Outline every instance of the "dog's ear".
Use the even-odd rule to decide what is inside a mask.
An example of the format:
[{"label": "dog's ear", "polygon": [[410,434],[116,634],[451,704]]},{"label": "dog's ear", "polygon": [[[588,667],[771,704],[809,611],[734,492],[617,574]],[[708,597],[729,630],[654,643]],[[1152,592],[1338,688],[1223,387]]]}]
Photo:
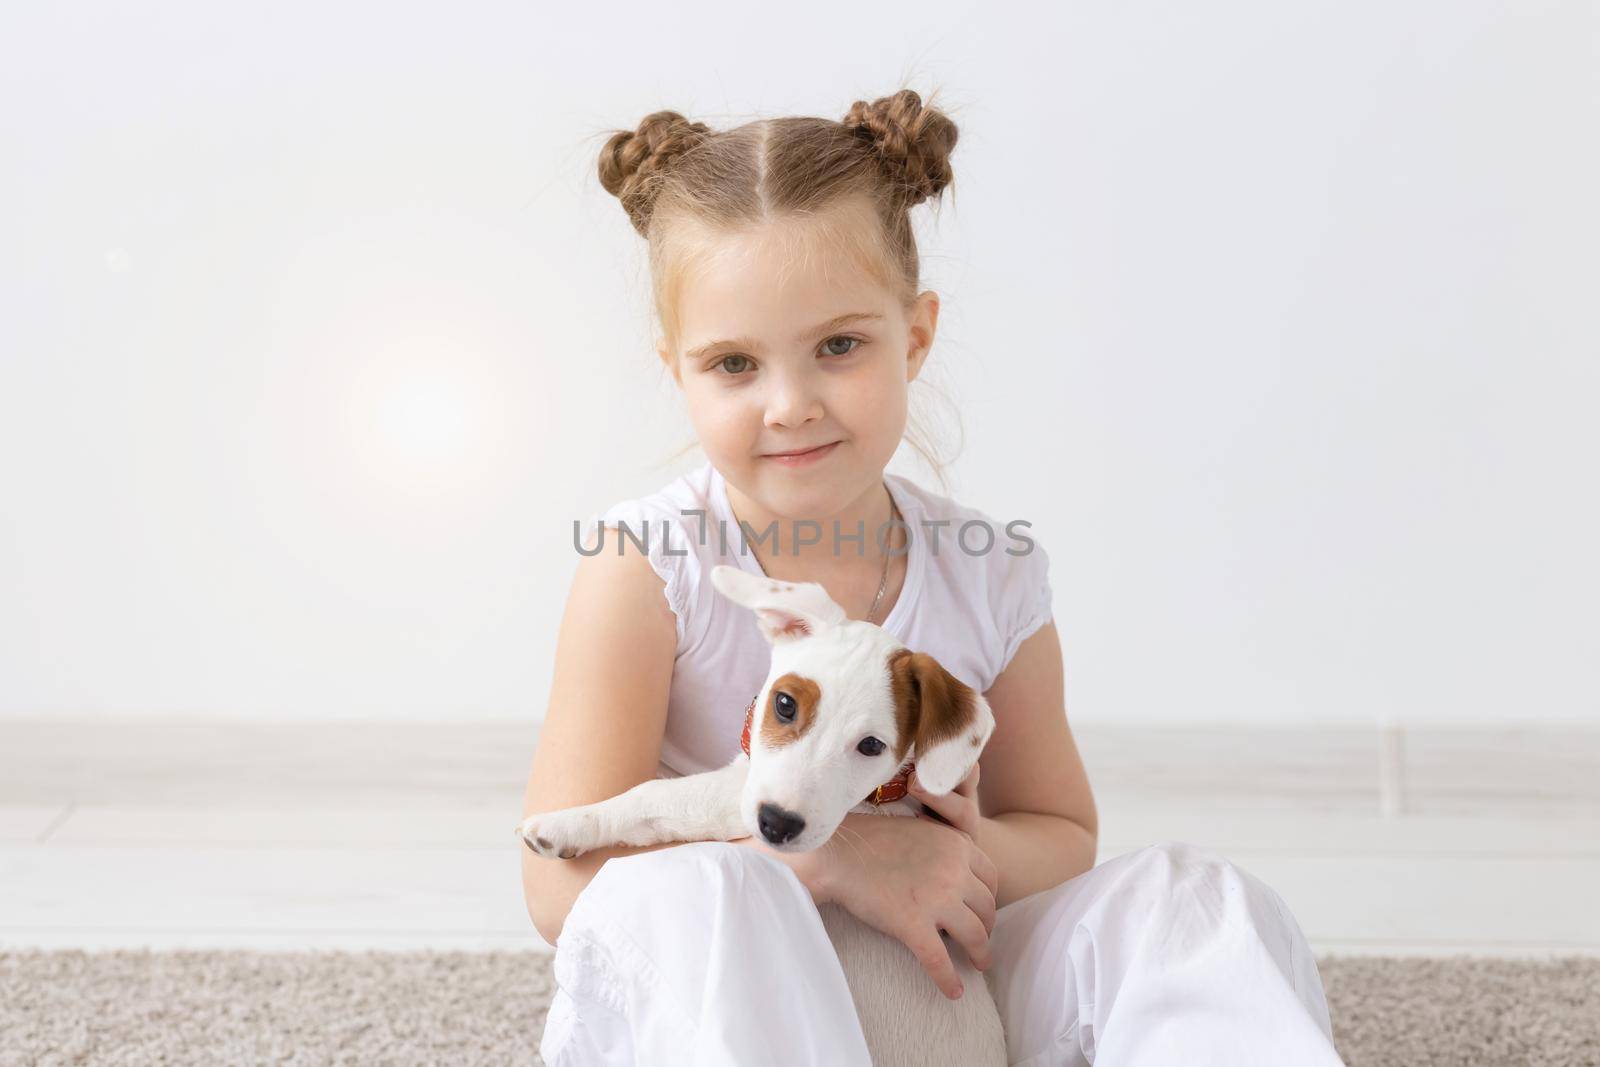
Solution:
[{"label": "dog's ear", "polygon": [[895,700],[900,733],[899,760],[903,763],[908,753],[915,759],[915,778],[926,791],[935,795],[947,794],[969,774],[994,728],[994,716],[983,696],[944,669],[932,656],[902,648],[889,657],[891,688]]},{"label": "dog's ear", "polygon": [[811,636],[830,626],[846,621],[847,613],[827,595],[820,583],[795,583],[754,575],[726,564],[713,567],[711,574],[712,585],[727,598],[753,610],[764,637],[772,644]]}]

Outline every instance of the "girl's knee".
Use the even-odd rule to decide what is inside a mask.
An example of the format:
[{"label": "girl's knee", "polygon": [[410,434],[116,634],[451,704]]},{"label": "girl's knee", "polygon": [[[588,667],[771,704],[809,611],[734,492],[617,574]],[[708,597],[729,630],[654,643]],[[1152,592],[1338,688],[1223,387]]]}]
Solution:
[{"label": "girl's knee", "polygon": [[755,849],[724,842],[693,842],[609,859],[576,898],[567,916],[558,945],[587,941],[614,944],[619,938],[644,943],[656,937],[662,923],[683,928],[684,916],[718,915],[721,921],[738,922],[750,915],[763,916],[779,901],[797,907],[813,899],[788,865]]},{"label": "girl's knee", "polygon": [[1203,881],[1234,877],[1245,872],[1217,850],[1180,841],[1168,841],[1139,850],[1132,855],[1134,864],[1144,870],[1158,872],[1161,877],[1172,881],[1199,880]]},{"label": "girl's knee", "polygon": [[[1178,912],[1201,911],[1214,916],[1231,914],[1248,918],[1256,925],[1287,924],[1287,907],[1274,889],[1215,849],[1174,841],[1150,846],[1137,854],[1144,875],[1157,891],[1161,906]],[[1218,908],[1217,901],[1235,901],[1235,908]],[[1190,891],[1177,893],[1170,891],[1181,887]]]},{"label": "girl's knee", "polygon": [[770,888],[792,883],[799,885],[798,875],[783,861],[756,848],[730,842],[706,842],[696,846],[700,851],[697,858],[711,876],[723,881],[734,880],[739,885],[754,881]]},{"label": "girl's knee", "polygon": [[1135,881],[1149,888],[1157,898],[1176,907],[1195,900],[1195,894],[1172,892],[1187,887],[1206,899],[1219,894],[1243,893],[1247,896],[1276,899],[1276,894],[1256,877],[1215,849],[1177,841],[1169,841],[1139,850],[1129,856],[1129,873]]},{"label": "girl's knee", "polygon": [[590,937],[596,929],[654,921],[652,917],[668,911],[695,907],[707,898],[708,884],[719,868],[718,862],[708,862],[707,852],[716,849],[718,842],[695,842],[608,858],[575,898],[562,927],[564,940],[569,930],[582,930]]},{"label": "girl's knee", "polygon": [[1168,865],[1174,870],[1184,874],[1202,877],[1212,877],[1238,869],[1226,856],[1214,849],[1178,841],[1169,841],[1150,846],[1145,851],[1151,858]]},{"label": "girl's knee", "polygon": [[1331,1034],[1327,1006],[1313,950],[1282,896],[1274,888],[1214,850],[1170,841],[1150,849],[1152,861],[1168,867],[1179,884],[1186,884],[1191,891],[1168,894],[1167,919],[1176,925],[1210,928],[1224,925],[1265,948],[1295,991],[1325,1031]]}]

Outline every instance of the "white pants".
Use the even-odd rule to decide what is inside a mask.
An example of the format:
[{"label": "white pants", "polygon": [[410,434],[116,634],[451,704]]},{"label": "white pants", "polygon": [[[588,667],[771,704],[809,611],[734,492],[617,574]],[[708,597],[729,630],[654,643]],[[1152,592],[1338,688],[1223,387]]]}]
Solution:
[{"label": "white pants", "polygon": [[[1339,1065],[1322,984],[1305,937],[1276,891],[1213,851],[1175,842],[1120,855],[1054,888],[1012,902],[997,911],[988,979],[1001,1014],[1011,1067],[1207,1065],[1293,1067]],[[724,842],[701,842],[610,859],[576,900],[558,938],[554,969],[558,985],[539,1050],[550,1067],[689,1065],[871,1067],[847,982],[811,897],[789,866],[758,851]]]}]

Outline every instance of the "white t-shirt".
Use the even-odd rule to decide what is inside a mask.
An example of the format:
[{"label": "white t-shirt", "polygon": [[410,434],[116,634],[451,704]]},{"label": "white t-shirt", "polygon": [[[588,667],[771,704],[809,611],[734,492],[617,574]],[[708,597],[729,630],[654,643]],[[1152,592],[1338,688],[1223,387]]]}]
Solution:
[{"label": "white t-shirt", "polygon": [[[599,523],[610,527],[600,551],[645,552],[664,585],[665,598],[676,618],[678,642],[658,777],[675,777],[725,766],[739,749],[745,709],[764,683],[770,666],[770,649],[749,609],[724,598],[709,581],[712,568],[725,563],[759,575],[762,569],[731,512],[722,475],[708,461],[648,496],[620,502],[580,526],[581,543],[593,555]],[[900,594],[882,627],[908,648],[929,654],[960,680],[985,694],[1023,641],[1053,617],[1047,554],[1022,520],[1003,524],[887,471],[884,479],[909,530],[907,573]],[[772,552],[772,538],[753,528],[757,551]],[[867,529],[861,545],[865,555],[876,553],[875,531]],[[856,551],[856,542],[841,540],[841,554]],[[831,544],[831,530],[823,529],[821,545]],[[778,524],[784,538],[792,534],[789,523]]]}]

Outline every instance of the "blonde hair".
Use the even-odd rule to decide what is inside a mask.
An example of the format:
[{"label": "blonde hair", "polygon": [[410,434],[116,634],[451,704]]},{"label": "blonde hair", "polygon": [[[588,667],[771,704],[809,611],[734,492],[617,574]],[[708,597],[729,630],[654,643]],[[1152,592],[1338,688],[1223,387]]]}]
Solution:
[{"label": "blonde hair", "polygon": [[[856,100],[841,121],[810,117],[781,117],[754,121],[719,132],[670,110],[648,114],[633,131],[615,130],[600,153],[598,167],[602,187],[619,199],[635,230],[648,241],[653,300],[667,346],[676,351],[679,339],[678,297],[695,264],[708,260],[718,235],[747,231],[762,224],[793,219],[838,221],[807,230],[829,252],[845,256],[879,282],[909,311],[920,290],[920,263],[909,208],[938,196],[954,182],[949,157],[957,141],[957,127],[944,113],[924,104],[917,92],[906,89],[870,102]],[[905,437],[943,484],[946,466],[913,421]]]}]

